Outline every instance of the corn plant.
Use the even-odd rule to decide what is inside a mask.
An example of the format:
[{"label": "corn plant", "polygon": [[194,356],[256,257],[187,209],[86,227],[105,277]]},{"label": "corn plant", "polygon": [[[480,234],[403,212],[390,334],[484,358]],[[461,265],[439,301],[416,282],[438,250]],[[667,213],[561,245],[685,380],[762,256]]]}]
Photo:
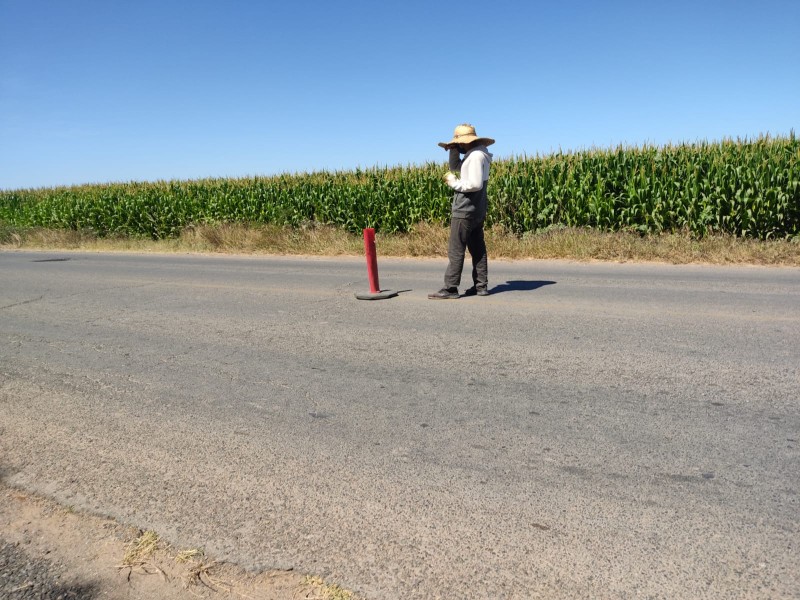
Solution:
[{"label": "corn plant", "polygon": [[[793,131],[790,136],[657,147],[618,148],[496,160],[493,164],[488,193],[490,205],[487,221],[520,234],[558,225],[649,233],[687,231],[697,236],[718,232],[761,239],[800,236],[800,144]],[[0,223],[7,226],[84,229],[103,235],[134,235],[161,238],[174,236],[191,224],[235,222],[276,224],[296,227],[310,223],[331,224],[355,232],[370,226],[386,232],[406,232],[418,222],[447,223],[451,192],[441,180],[447,165],[429,162],[421,166],[364,169],[342,172],[322,172],[249,178],[119,183],[0,192]]]}]

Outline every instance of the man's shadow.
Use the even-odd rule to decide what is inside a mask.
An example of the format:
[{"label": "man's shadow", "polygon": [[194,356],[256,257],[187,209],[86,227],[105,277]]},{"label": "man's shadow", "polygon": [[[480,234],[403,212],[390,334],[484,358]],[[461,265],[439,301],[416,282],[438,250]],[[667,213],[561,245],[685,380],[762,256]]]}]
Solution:
[{"label": "man's shadow", "polygon": [[556,281],[536,281],[516,280],[512,280],[494,287],[489,290],[491,295],[505,292],[518,291],[532,291],[544,286],[556,284]]}]

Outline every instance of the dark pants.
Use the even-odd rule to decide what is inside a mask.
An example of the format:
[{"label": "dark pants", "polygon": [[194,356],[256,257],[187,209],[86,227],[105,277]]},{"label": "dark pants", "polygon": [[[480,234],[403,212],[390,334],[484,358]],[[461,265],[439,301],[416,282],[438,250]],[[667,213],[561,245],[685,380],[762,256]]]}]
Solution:
[{"label": "dark pants", "polygon": [[445,288],[457,288],[460,284],[466,250],[469,250],[472,260],[472,279],[476,289],[487,289],[488,283],[488,268],[486,248],[484,237],[484,220],[477,221],[465,218],[452,217],[448,250],[449,262],[444,279]]}]

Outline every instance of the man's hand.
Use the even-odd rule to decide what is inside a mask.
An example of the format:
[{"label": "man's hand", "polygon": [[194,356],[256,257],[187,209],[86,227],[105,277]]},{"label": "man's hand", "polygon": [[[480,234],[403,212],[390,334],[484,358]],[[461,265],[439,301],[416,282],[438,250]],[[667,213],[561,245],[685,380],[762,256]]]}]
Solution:
[{"label": "man's hand", "polygon": [[448,171],[443,177],[444,181],[451,187],[453,186],[458,177],[458,173],[452,171]]}]

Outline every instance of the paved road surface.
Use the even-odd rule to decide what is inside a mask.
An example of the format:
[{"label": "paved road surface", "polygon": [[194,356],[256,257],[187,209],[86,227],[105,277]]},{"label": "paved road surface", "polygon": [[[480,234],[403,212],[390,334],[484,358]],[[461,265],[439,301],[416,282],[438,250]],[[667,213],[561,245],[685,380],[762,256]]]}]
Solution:
[{"label": "paved road surface", "polygon": [[183,547],[195,547],[255,569],[279,566],[321,574],[373,598],[800,598],[800,270],[520,262],[491,262],[492,296],[429,302],[425,294],[440,287],[444,261],[379,260],[382,286],[406,291],[389,301],[357,301],[353,293],[367,291],[363,260],[0,252],[0,476],[17,485],[154,530]]}]

